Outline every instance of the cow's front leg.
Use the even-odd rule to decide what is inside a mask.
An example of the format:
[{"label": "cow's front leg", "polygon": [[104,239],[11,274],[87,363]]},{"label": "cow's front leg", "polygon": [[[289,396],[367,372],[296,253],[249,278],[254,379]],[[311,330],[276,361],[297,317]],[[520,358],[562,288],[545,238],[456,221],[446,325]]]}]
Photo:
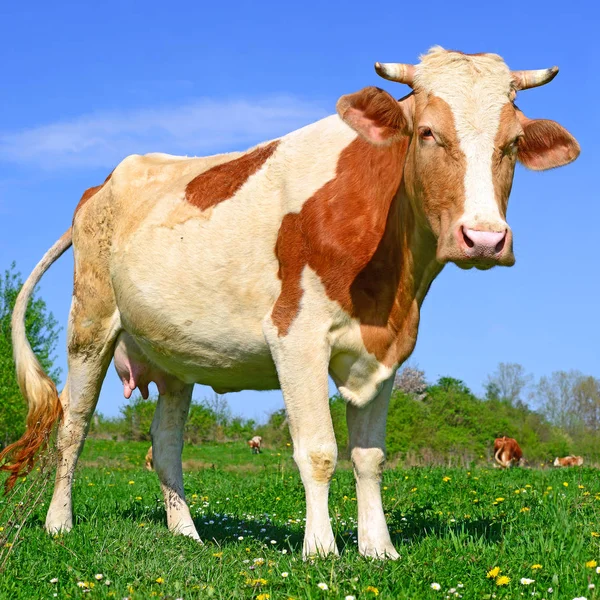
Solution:
[{"label": "cow's front leg", "polygon": [[329,516],[328,505],[329,486],[337,462],[337,449],[329,405],[328,392],[328,373],[329,349],[325,334],[320,335],[312,322],[312,327],[298,319],[285,335],[280,335],[277,329],[270,321],[265,323],[264,329],[276,366],[285,402],[294,449],[294,459],[299,469],[306,496],[306,527],[302,556],[338,554]]},{"label": "cow's front leg", "polygon": [[381,479],[385,458],[385,434],[388,405],[393,382],[393,377],[384,384],[376,398],[363,408],[358,408],[348,403],[347,408],[347,419],[349,434],[349,444],[356,482],[358,513],[358,536],[359,552],[365,556],[377,558],[388,558],[395,559],[400,558],[391,541],[384,514],[381,495]]}]

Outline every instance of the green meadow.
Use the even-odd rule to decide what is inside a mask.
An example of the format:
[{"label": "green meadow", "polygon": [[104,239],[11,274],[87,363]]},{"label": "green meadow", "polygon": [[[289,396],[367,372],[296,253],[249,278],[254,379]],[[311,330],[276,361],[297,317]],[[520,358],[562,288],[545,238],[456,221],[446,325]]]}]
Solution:
[{"label": "green meadow", "polygon": [[384,471],[383,497],[392,536],[402,557],[396,562],[365,559],[357,553],[356,518],[357,511],[352,472],[342,460],[331,486],[330,512],[341,556],[303,562],[301,554],[304,511],[303,489],[288,446],[268,449],[256,456],[242,443],[185,446],[184,454],[186,494],[204,545],[168,533],[157,476],[142,467],[148,443],[88,440],[82,456],[74,488],[75,527],[72,532],[50,538],[42,528],[53,482],[40,471],[33,471],[0,506],[0,567],[0,598],[183,598],[330,599],[417,598],[596,598],[600,579],[595,561],[600,562],[600,482],[594,469],[519,469],[419,467]]}]

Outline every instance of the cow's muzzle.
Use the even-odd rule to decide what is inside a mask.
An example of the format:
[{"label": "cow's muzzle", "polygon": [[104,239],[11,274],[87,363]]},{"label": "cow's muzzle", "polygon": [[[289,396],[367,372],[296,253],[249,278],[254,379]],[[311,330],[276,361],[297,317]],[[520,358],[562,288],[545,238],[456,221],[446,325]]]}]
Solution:
[{"label": "cow's muzzle", "polygon": [[479,225],[470,225],[461,223],[450,230],[446,235],[441,237],[438,243],[437,258],[441,263],[453,262],[462,268],[471,268],[488,269],[494,266],[512,266],[515,260],[512,248],[512,233],[510,229],[505,223],[496,225],[492,228]]}]

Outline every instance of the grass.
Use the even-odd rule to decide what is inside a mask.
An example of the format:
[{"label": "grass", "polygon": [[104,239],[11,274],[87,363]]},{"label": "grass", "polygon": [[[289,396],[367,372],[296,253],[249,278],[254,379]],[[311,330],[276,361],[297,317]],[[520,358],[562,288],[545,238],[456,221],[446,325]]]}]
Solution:
[{"label": "grass", "polygon": [[[13,545],[15,530],[3,540],[10,527],[4,523],[0,560],[7,559],[0,577],[0,598],[190,598],[329,599],[353,596],[359,599],[385,598],[420,599],[455,597],[476,598],[599,598],[589,584],[600,584],[600,576],[589,561],[600,560],[600,482],[594,469],[516,469],[506,472],[490,468],[464,469],[424,468],[385,471],[383,496],[390,530],[402,558],[395,562],[370,561],[359,556],[356,541],[356,507],[352,472],[342,468],[332,482],[330,508],[341,557],[303,562],[301,556],[304,510],[303,490],[288,447],[253,456],[244,444],[221,444],[185,449],[184,460],[192,469],[185,476],[186,493],[204,546],[171,534],[166,530],[164,509],[156,474],[143,470],[143,459],[149,444],[88,440],[77,476],[74,492],[76,526],[71,533],[50,538],[42,528],[52,486],[44,490],[42,503],[34,507]],[[7,502],[19,502],[19,491],[0,505],[0,516]],[[33,493],[28,490],[22,508],[31,508]],[[36,474],[18,484],[24,493]],[[496,566],[501,570],[496,578],[485,575]],[[521,577],[536,580],[527,586],[520,583]],[[501,586],[501,575],[511,579]]]}]

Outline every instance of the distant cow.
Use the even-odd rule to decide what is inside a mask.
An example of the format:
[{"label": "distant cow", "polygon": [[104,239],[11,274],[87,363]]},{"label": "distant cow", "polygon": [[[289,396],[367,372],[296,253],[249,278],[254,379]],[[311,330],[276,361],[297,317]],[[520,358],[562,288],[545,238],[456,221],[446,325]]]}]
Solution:
[{"label": "distant cow", "polygon": [[570,456],[572,455],[561,458],[556,457],[553,463],[555,467],[565,467],[578,466],[582,466],[584,461],[582,456]]},{"label": "distant cow", "polygon": [[254,454],[259,454],[261,451],[262,436],[255,436],[250,440],[249,439],[248,444],[252,450],[253,455]]},{"label": "distant cow", "polygon": [[508,468],[521,463],[523,454],[520,447],[515,439],[504,436],[496,439],[494,443],[494,458],[499,465],[504,468]]},{"label": "distant cow", "polygon": [[152,446],[150,446],[146,455],[145,460],[145,468],[150,471],[153,471],[153,453]]}]

